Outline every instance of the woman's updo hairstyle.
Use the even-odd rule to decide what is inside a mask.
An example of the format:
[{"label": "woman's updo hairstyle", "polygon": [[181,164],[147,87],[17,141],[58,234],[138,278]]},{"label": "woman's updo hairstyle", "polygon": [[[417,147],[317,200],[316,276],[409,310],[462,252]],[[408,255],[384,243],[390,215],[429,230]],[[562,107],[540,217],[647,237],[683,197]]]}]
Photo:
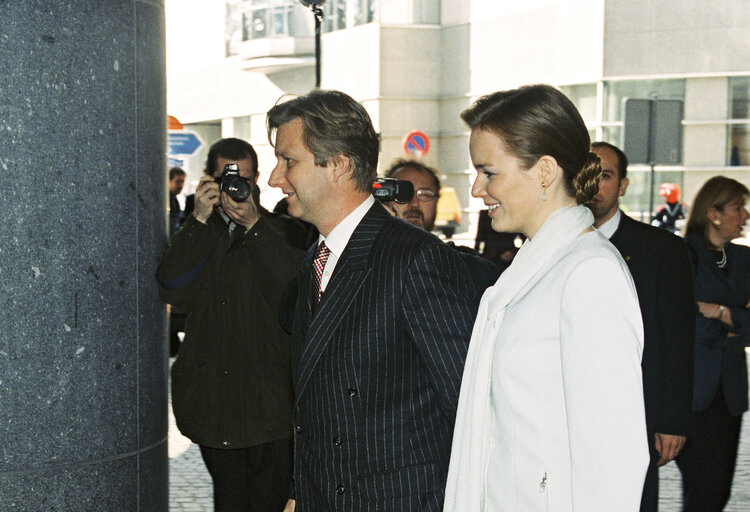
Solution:
[{"label": "woman's updo hairstyle", "polygon": [[581,205],[591,201],[598,191],[601,170],[599,158],[590,151],[590,137],[581,116],[571,101],[563,93],[548,85],[540,84],[526,86],[513,90],[496,92],[482,97],[461,113],[461,117],[472,130],[479,129],[490,131],[500,139],[505,150],[520,160],[523,167],[529,169],[544,155],[552,156],[564,171],[564,183],[569,194]]}]

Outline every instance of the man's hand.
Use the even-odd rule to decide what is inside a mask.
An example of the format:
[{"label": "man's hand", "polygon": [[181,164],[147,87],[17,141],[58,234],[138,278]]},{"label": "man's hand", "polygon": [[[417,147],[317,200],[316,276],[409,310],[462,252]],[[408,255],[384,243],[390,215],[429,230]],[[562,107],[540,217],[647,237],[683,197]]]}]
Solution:
[{"label": "man's hand", "polygon": [[390,214],[395,217],[400,219],[404,218],[402,213],[400,209],[396,205],[395,201],[388,201],[381,203]]},{"label": "man's hand", "polygon": [[195,203],[193,215],[198,221],[204,224],[213,213],[214,207],[218,205],[220,201],[219,194],[219,187],[213,177],[205,175],[201,178],[196,189],[195,196]]},{"label": "man's hand", "polygon": [[655,449],[660,453],[660,458],[657,465],[661,466],[671,461],[678,455],[685,444],[686,440],[685,436],[672,435],[657,433],[654,434],[655,442]]},{"label": "man's hand", "polygon": [[246,201],[240,202],[236,202],[226,193],[222,193],[220,201],[224,211],[231,220],[247,229],[252,228],[259,218],[258,209],[251,194]]},{"label": "man's hand", "polygon": [[289,499],[285,507],[282,512],[293,512],[295,508],[296,502],[295,500]]}]

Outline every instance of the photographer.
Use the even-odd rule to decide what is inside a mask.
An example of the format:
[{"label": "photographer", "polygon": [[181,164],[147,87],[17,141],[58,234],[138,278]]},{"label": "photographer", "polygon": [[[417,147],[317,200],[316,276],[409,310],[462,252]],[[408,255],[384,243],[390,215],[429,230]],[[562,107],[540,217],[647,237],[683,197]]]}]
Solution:
[{"label": "photographer", "polygon": [[201,453],[213,480],[215,509],[225,511],[245,510],[280,511],[286,500],[292,469],[292,408],[293,400],[289,338],[277,323],[278,305],[286,285],[294,276],[304,254],[308,232],[298,221],[266,211],[259,205],[257,157],[251,145],[239,139],[220,139],[210,148],[206,170],[196,189],[194,211],[171,240],[158,271],[161,297],[187,314],[186,335],[172,370],[172,404],[177,425],[182,433],[200,446]]}]

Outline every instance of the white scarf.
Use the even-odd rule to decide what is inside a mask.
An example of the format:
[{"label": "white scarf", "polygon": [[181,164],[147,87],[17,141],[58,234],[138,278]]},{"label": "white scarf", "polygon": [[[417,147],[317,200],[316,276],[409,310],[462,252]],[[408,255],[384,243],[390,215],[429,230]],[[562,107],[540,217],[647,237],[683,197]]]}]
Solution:
[{"label": "white scarf", "polygon": [[469,346],[459,399],[447,485],[444,512],[480,512],[484,510],[484,500],[490,429],[490,392],[493,354],[498,332],[508,306],[518,301],[546,275],[549,270],[569,249],[577,237],[593,224],[593,216],[589,209],[583,206],[560,208],[552,213],[532,240],[527,240],[516,255],[511,265],[483,295]]}]

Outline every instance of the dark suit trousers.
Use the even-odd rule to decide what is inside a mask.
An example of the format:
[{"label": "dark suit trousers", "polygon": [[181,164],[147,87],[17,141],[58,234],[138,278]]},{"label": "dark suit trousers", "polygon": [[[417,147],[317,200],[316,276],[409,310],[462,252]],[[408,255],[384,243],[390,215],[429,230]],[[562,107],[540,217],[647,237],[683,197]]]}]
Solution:
[{"label": "dark suit trousers", "polygon": [[293,439],[284,439],[246,448],[232,449],[219,449],[200,446],[202,456],[213,481],[214,495],[214,511],[219,512],[280,512],[284,507],[288,499],[293,465]]},{"label": "dark suit trousers", "polygon": [[683,512],[720,512],[729,500],[736,461],[742,416],[732,416],[727,409],[724,398],[720,388],[709,407],[705,410],[694,413],[695,423],[695,438],[690,440],[676,460],[682,474],[683,486]]}]

